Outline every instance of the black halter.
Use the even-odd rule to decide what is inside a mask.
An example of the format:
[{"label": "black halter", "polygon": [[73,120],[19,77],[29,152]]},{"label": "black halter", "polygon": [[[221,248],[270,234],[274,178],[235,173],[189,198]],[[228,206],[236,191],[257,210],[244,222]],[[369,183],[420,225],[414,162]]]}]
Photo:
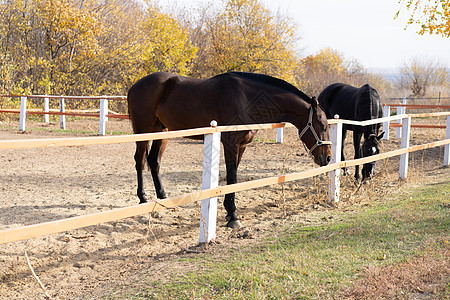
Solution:
[{"label": "black halter", "polygon": [[[299,137],[300,141],[302,137],[309,129],[310,129],[316,141],[315,145],[310,149],[309,148],[308,154],[311,155],[313,151],[314,150],[318,147],[324,145],[332,145],[331,141],[322,141],[317,134],[313,126],[312,125],[312,119],[314,111],[312,106],[311,105],[309,115],[308,122],[304,129],[300,132]],[[305,143],[302,141],[306,151],[306,148]]]}]

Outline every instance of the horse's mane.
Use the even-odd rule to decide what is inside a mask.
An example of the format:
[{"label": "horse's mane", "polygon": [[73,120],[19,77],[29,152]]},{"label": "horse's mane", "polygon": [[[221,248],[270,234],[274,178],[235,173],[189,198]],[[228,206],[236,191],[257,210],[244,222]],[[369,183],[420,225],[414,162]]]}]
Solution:
[{"label": "horse's mane", "polygon": [[285,81],[271,76],[258,73],[240,72],[232,71],[227,73],[230,74],[249,79],[266,84],[273,86],[278,88],[292,93],[298,96],[304,100],[308,103],[311,103],[311,98],[302,92],[297,88],[291,84]]}]

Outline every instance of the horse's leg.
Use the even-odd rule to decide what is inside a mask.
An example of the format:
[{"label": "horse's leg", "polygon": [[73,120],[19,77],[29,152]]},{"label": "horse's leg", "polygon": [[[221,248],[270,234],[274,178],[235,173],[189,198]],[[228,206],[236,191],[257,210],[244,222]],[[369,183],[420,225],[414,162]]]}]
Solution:
[{"label": "horse's leg", "polygon": [[[245,150],[245,146],[234,145],[230,145],[228,142],[223,143],[224,147],[224,152],[226,165],[227,177],[227,184],[232,184],[237,183],[237,170],[239,163],[240,159],[242,155]],[[238,218],[236,213],[235,198],[235,193],[225,194],[224,205],[227,212],[226,218],[228,222],[227,225],[228,227],[235,228],[241,227],[241,224]]]},{"label": "horse's leg", "polygon": [[135,158],[137,175],[137,194],[140,200],[140,203],[144,203],[147,202],[144,189],[143,186],[143,170],[145,163],[145,159],[147,151],[148,145],[148,141],[142,141],[140,142],[136,142],[136,150],[134,158]]},{"label": "horse's leg", "polygon": [[[354,158],[357,159],[361,157],[360,152],[360,145],[362,134],[362,132],[355,129],[353,136],[354,147],[355,153]],[[355,178],[359,184],[360,178],[359,169],[359,165],[356,165],[355,168]]]},{"label": "horse's leg", "polygon": [[162,140],[153,140],[151,148],[148,158],[148,162],[152,176],[157,196],[160,200],[161,199],[167,198],[163,187],[161,181],[159,174],[160,168],[161,159],[167,144],[167,139]]}]

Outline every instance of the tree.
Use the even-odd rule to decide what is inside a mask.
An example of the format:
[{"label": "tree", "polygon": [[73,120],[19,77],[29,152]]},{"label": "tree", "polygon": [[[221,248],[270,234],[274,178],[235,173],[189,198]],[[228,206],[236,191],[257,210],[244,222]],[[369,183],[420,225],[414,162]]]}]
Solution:
[{"label": "tree", "polygon": [[302,59],[300,64],[296,73],[296,81],[298,85],[304,91],[308,94],[318,96],[325,87],[333,83],[338,82],[359,86],[369,83],[380,91],[386,88],[386,82],[379,76],[375,76],[367,71],[355,60],[347,60],[342,54],[335,50],[328,48],[324,48],[314,55],[310,55]]},{"label": "tree", "polygon": [[201,45],[194,75],[206,77],[229,71],[244,71],[264,73],[292,81],[294,69],[298,60],[295,48],[295,44],[298,39],[297,27],[291,18],[285,16],[273,14],[257,0],[227,0],[223,8],[207,16],[202,16],[200,24],[194,25],[191,31],[191,35],[197,45]]},{"label": "tree", "polygon": [[11,75],[13,85],[7,89],[12,92],[25,93],[45,93],[60,94],[65,93],[70,85],[69,77],[76,68],[76,59],[81,55],[85,56],[83,61],[88,61],[95,53],[95,40],[96,30],[99,30],[98,16],[96,14],[93,0],[76,1],[60,0],[45,0],[27,1],[11,0],[1,5],[1,21],[0,53],[8,59],[7,64],[16,66]]},{"label": "tree", "polygon": [[180,25],[180,23],[173,17],[162,12],[155,6],[149,6],[146,17],[142,24],[142,29],[145,37],[144,42],[145,47],[143,50],[144,70],[148,73],[158,71],[165,71],[185,75],[189,73],[192,62],[195,57],[198,48],[191,43],[188,31]]},{"label": "tree", "polygon": [[57,94],[70,94],[74,78],[80,78],[79,73],[86,75],[81,65],[92,60],[98,52],[100,47],[98,43],[97,37],[102,27],[101,16],[98,12],[99,5],[93,0],[73,1],[65,0],[42,0],[37,2],[36,13],[38,37],[44,52],[36,55],[36,61],[32,60],[31,63],[34,67],[34,76],[39,81],[35,82],[34,92]]},{"label": "tree", "polygon": [[[402,0],[401,2],[409,12],[410,16],[407,24],[418,24],[421,28],[421,30],[417,32],[422,35],[426,33],[433,34],[438,34],[444,37],[450,38],[450,0],[430,0],[426,1],[420,0]],[[396,14],[396,19],[400,12],[399,10]]]},{"label": "tree", "polygon": [[414,58],[409,63],[405,63],[400,69],[401,74],[399,83],[400,87],[410,91],[413,97],[425,97],[431,88],[432,87],[443,87],[448,85],[448,73],[445,67],[436,61],[423,58]]},{"label": "tree", "polygon": [[173,17],[164,13],[150,2],[144,3],[138,0],[36,0],[32,1],[8,0],[0,2],[0,89],[7,93],[22,93],[68,95],[81,95],[126,94],[129,87],[139,78],[153,71],[165,71],[183,74],[189,74],[196,49],[189,40],[188,31]]}]

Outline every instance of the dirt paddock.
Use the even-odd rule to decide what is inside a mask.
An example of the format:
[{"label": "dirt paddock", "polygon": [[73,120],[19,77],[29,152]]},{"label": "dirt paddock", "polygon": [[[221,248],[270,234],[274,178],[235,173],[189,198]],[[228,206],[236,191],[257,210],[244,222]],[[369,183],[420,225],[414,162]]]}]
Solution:
[{"label": "dirt paddock", "polygon": [[[85,297],[92,298],[112,293],[116,285],[132,280],[139,271],[147,270],[156,278],[164,278],[164,262],[170,263],[171,257],[183,255],[198,244],[199,226],[199,204],[192,203],[172,211],[167,210],[85,228],[8,244],[0,245],[0,299],[43,299],[43,291],[31,273],[24,252],[29,256],[31,265],[53,298],[61,299]],[[12,150],[0,150],[0,230],[108,210],[137,204],[133,143],[111,145]],[[320,221],[316,216],[316,211],[333,211],[376,201],[381,195],[393,192],[398,186],[398,157],[376,164],[377,177],[357,190],[351,176],[344,176],[342,182],[342,198],[337,207],[329,207],[326,203],[328,178],[327,174],[308,179],[238,193],[236,206],[244,227],[236,233],[225,227],[225,211],[222,204],[223,197],[219,198],[217,242],[210,247],[217,250],[250,242],[266,235],[275,228],[290,224],[309,224]],[[275,131],[260,132],[255,142],[248,147],[238,172],[238,181],[245,181],[315,168],[314,164],[296,138],[295,129],[288,129],[285,134],[285,144],[275,144]],[[162,164],[162,180],[169,197],[201,189],[202,156],[203,146],[201,142],[184,139],[169,140]],[[420,184],[437,176],[449,176],[448,168],[442,169],[443,147],[410,154],[409,180]],[[18,123],[0,123],[0,140],[46,138],[90,135],[85,133],[56,131],[59,124],[27,122],[27,133],[17,132]],[[431,142],[445,138],[445,130],[412,129],[411,145]],[[97,120],[68,121],[66,129],[87,131],[95,135],[98,128]],[[129,122],[109,120],[106,131],[131,132]],[[399,148],[400,142],[391,130],[391,139],[383,144],[383,152]],[[150,173],[145,172],[146,193],[153,198],[155,194]],[[351,134],[348,135],[345,153],[347,158],[352,158]],[[220,170],[220,184],[225,184],[223,154]]]}]

